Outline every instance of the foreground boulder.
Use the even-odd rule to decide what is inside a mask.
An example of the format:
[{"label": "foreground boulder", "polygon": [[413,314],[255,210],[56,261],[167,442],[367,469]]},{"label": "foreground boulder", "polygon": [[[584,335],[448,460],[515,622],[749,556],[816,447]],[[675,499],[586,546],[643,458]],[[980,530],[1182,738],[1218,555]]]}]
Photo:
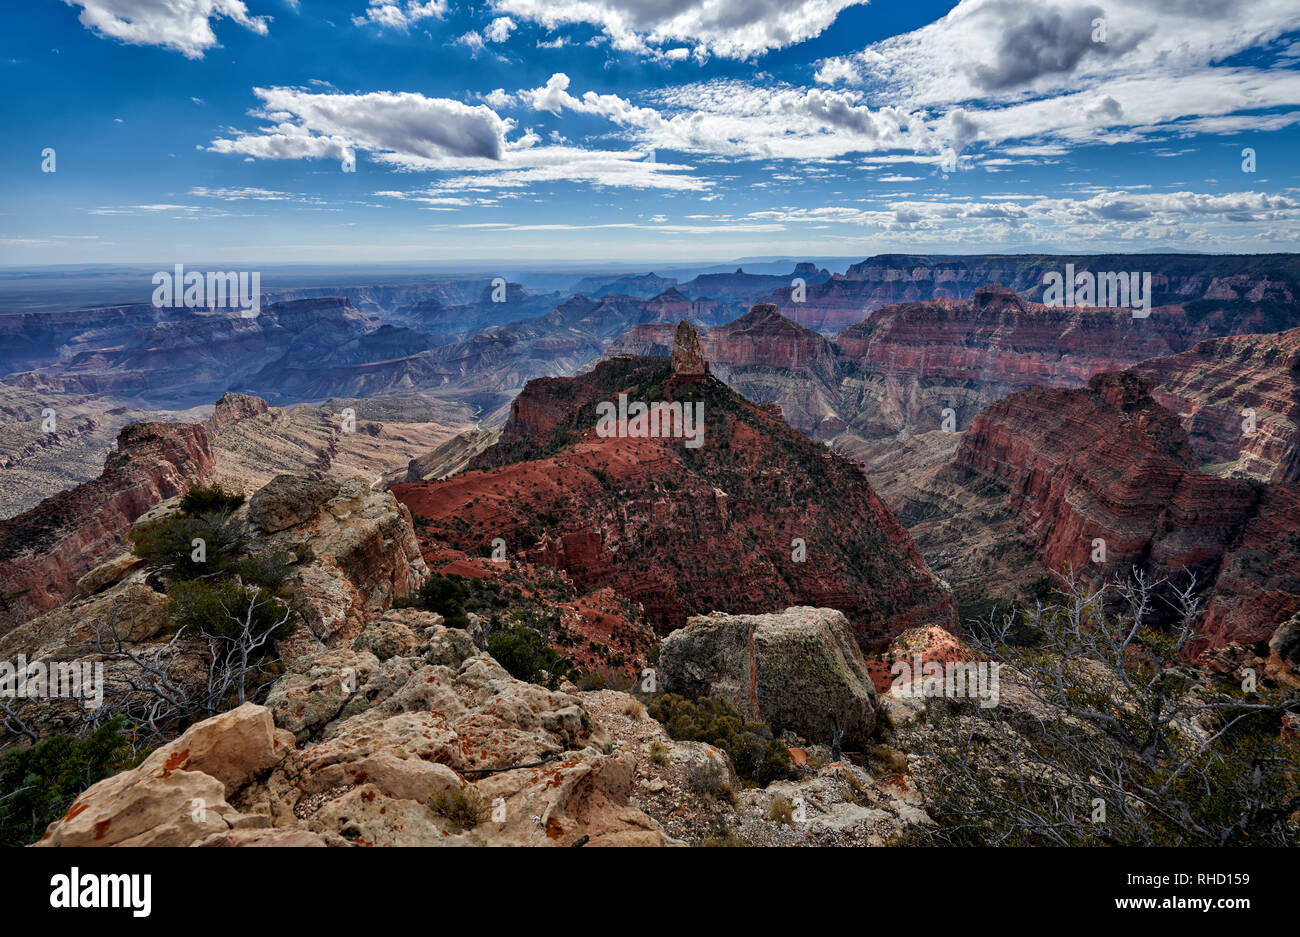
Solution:
[{"label": "foreground boulder", "polygon": [[765,721],[777,734],[788,730],[811,741],[829,742],[831,734],[829,711],[834,710],[843,734],[842,745],[849,750],[863,750],[869,745],[876,723],[877,695],[846,617],[837,610],[795,606],[780,613],[761,615],[732,615],[720,612],[689,618],[687,626],[674,632],[662,643],[660,673],[665,690],[691,697],[722,696],[749,719]]},{"label": "foreground boulder", "polygon": [[96,783],[75,800],[63,818],[50,825],[38,846],[132,845],[181,846],[231,830],[269,826],[266,815],[244,814],[232,807],[227,798],[284,759],[293,748],[290,733],[276,729],[267,709],[251,704],[244,705],[192,726],[180,737],[154,751],[140,766]]}]

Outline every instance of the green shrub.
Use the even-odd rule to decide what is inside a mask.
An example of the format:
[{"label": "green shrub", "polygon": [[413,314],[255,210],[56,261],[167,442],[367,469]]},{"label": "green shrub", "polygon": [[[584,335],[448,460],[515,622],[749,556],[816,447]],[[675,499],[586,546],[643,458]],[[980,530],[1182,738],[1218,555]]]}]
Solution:
[{"label": "green shrub", "polygon": [[54,736],[26,748],[8,750],[0,764],[0,847],[25,845],[40,838],[48,825],[66,812],[77,795],[93,784],[128,766],[129,745],[122,731],[124,720],[118,716],[82,739],[69,735]]},{"label": "green shrub", "polygon": [[270,553],[245,556],[239,559],[234,565],[234,570],[243,582],[261,587],[273,592],[279,590],[291,572],[291,565],[288,552],[281,550],[276,550]]},{"label": "green shrub", "polygon": [[538,633],[522,625],[517,625],[509,629],[492,634],[488,642],[488,653],[517,679],[543,684],[553,689],[572,669],[570,662],[548,647]]},{"label": "green shrub", "polygon": [[192,486],[180,500],[180,509],[183,514],[194,516],[210,514],[230,513],[243,504],[246,499],[242,493],[226,492],[219,482],[210,486]]},{"label": "green shrub", "polygon": [[424,608],[442,615],[446,626],[463,629],[469,627],[469,620],[465,611],[464,604],[468,596],[468,592],[460,577],[434,575],[422,585],[418,593],[419,604]]},{"label": "green shrub", "polygon": [[[187,580],[219,573],[227,568],[233,558],[244,546],[240,526],[223,513],[195,516],[182,514],[165,517],[145,525],[130,535],[133,554],[145,560],[148,566],[175,580]],[[196,553],[198,540],[202,541],[201,553]]]},{"label": "green shrub", "polygon": [[262,587],[250,590],[228,581],[191,581],[175,583],[169,594],[169,611],[177,625],[187,628],[190,632],[223,638],[232,641],[238,638],[251,611],[251,632],[256,637],[272,632],[271,640],[262,645],[263,652],[270,654],[272,641],[285,639],[292,630],[292,616],[286,617],[287,607]]},{"label": "green shrub", "polygon": [[745,723],[736,709],[722,697],[703,697],[693,701],[675,694],[664,694],[650,703],[649,714],[661,722],[672,739],[707,742],[728,753],[739,777],[765,786],[774,780],[794,779],[797,775],[787,749],[763,723]]}]

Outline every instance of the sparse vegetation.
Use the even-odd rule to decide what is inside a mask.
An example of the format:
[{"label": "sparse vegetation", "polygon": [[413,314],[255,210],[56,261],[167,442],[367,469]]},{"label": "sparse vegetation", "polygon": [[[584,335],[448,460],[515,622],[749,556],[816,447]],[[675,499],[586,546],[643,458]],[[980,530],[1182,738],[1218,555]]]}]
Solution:
[{"label": "sparse vegetation", "polygon": [[693,701],[675,694],[664,694],[650,703],[649,714],[660,721],[673,739],[706,742],[727,752],[740,778],[764,786],[776,780],[794,779],[797,775],[787,749],[763,723],[745,723],[732,704],[719,697],[704,697]]},{"label": "sparse vegetation", "polygon": [[149,567],[160,572],[169,579],[179,581],[216,576],[225,572],[244,545],[239,524],[231,519],[227,512],[200,515],[174,514],[146,524],[131,534],[132,552],[144,560]]},{"label": "sparse vegetation", "polygon": [[[953,701],[931,700],[925,724],[906,745],[922,759],[919,777],[937,825],[916,835],[918,841],[949,845],[1294,845],[1300,837],[1300,793],[1295,742],[1283,739],[1281,716],[1300,710],[1300,698],[1262,685],[1249,694],[1188,664],[1186,651],[1197,635],[1193,625],[1200,611],[1193,583],[1179,587],[1137,576],[1128,581],[1109,581],[1099,591],[1069,579],[1052,601],[1005,617],[968,636],[976,651],[1003,668],[1002,684],[1014,678],[1019,702],[981,709]],[[1011,643],[1002,636],[1034,634],[1032,644]]]},{"label": "sparse vegetation", "polygon": [[518,625],[510,629],[492,634],[488,642],[488,653],[516,678],[545,685],[553,690],[573,670],[570,662],[548,647],[539,633],[522,625]]},{"label": "sparse vegetation", "polygon": [[469,783],[447,790],[434,797],[432,804],[433,811],[448,820],[455,829],[467,831],[481,824],[490,816],[491,808],[485,797]]},{"label": "sparse vegetation", "polygon": [[794,823],[793,816],[793,805],[786,797],[777,796],[770,803],[766,815],[769,820],[785,826],[793,827]]}]

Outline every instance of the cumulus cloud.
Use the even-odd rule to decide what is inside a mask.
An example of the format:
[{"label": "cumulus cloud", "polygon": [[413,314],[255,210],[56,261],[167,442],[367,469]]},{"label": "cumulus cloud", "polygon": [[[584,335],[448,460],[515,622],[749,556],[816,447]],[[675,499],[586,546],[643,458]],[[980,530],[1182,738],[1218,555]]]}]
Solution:
[{"label": "cumulus cloud", "polygon": [[263,105],[252,113],[269,122],[257,130],[214,139],[209,151],[265,159],[301,159],[324,158],[352,161],[357,151],[367,152],[373,161],[406,170],[423,171],[457,170],[467,174],[445,180],[424,194],[433,198],[464,188],[511,188],[567,179],[602,186],[701,190],[710,184],[691,174],[691,166],[653,160],[644,149],[613,151],[558,145],[540,146],[541,138],[530,130],[510,139],[515,122],[501,117],[490,107],[412,93],[374,92],[366,94],[316,93],[294,88],[254,88]]},{"label": "cumulus cloud", "polygon": [[515,22],[508,17],[499,17],[492,20],[483,31],[483,35],[488,41],[499,43],[507,41],[511,32],[517,28]]},{"label": "cumulus cloud", "polygon": [[85,26],[103,37],[116,39],[131,44],[159,46],[177,51],[192,59],[201,59],[206,51],[218,44],[211,23],[213,19],[227,18],[260,35],[267,35],[270,17],[249,15],[246,4],[240,0],[64,0],[69,5],[83,8],[78,19]]},{"label": "cumulus cloud", "polygon": [[358,148],[377,154],[433,161],[459,158],[500,159],[510,124],[485,105],[470,106],[451,99],[426,97],[417,93],[326,94],[278,87],[253,89],[264,104],[255,114],[275,123],[255,133],[214,140],[210,148],[217,153],[241,153],[260,158],[347,158]]},{"label": "cumulus cloud", "polygon": [[369,5],[363,13],[352,18],[353,24],[358,26],[370,23],[383,27],[406,31],[412,24],[428,18],[441,18],[446,14],[448,7],[448,0],[408,0],[404,5],[398,0],[369,0]]},{"label": "cumulus cloud", "polygon": [[492,0],[495,10],[554,29],[563,25],[588,24],[602,30],[616,49],[654,55],[657,48],[669,43],[687,43],[702,55],[746,59],[818,36],[832,24],[841,11],[866,0],[671,0],[667,2],[647,2],[643,0]]},{"label": "cumulus cloud", "polygon": [[1282,0],[1107,0],[1104,6],[1079,0],[963,0],[945,16],[922,28],[877,42],[854,54],[821,61],[817,81],[871,87],[919,105],[952,103],[989,95],[1010,99],[1022,94],[1077,89],[1082,84],[1144,75],[1167,76],[1205,67],[1297,28],[1294,5]]}]

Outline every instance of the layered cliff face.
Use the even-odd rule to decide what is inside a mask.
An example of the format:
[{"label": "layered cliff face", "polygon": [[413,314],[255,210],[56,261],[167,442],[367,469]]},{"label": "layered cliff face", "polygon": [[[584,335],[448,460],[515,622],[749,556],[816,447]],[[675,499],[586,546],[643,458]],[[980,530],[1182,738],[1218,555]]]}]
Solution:
[{"label": "layered cliff face", "polygon": [[1134,366],[1131,370],[1153,381],[1152,397],[1180,417],[1203,469],[1217,474],[1248,477],[1270,482],[1288,483],[1300,481],[1300,328],[1273,335],[1245,335],[1206,340],[1181,354],[1151,359]]},{"label": "layered cliff face", "polygon": [[0,316],[0,374],[29,370],[68,360],[84,350],[126,344],[138,330],[150,328],[174,314],[176,310],[158,309],[146,303],[51,312],[34,312]]},{"label": "layered cliff face", "polygon": [[[789,283],[775,289],[771,298],[790,319],[821,331],[837,331],[884,306],[941,299],[970,299],[978,288],[997,281],[1031,299],[1042,299],[1044,274],[1063,271],[1067,262],[1080,271],[1102,272],[1135,271],[1152,273],[1153,305],[1231,303],[1263,307],[1266,316],[1281,313],[1300,296],[1300,269],[1295,255],[1207,255],[1159,254],[1111,255],[978,255],[959,257],[928,255],[879,255],[850,266],[844,275],[834,275],[823,283],[809,283],[803,303],[792,302]],[[1276,323],[1257,331],[1271,331],[1288,326]]]},{"label": "layered cliff face", "polygon": [[208,427],[201,424],[146,423],[129,425],[120,432],[115,451],[108,456],[101,476],[46,500],[35,507],[0,524],[0,590],[8,594],[25,590],[25,594],[9,599],[0,612],[0,629],[6,629],[34,614],[54,608],[73,592],[78,579],[108,556],[123,550],[124,538],[132,523],[157,503],[184,492],[191,484],[207,482],[216,468]]},{"label": "layered cliff face", "polygon": [[680,292],[694,299],[706,297],[714,299],[723,304],[741,304],[745,306],[774,291],[791,288],[793,279],[798,278],[811,285],[821,284],[831,278],[830,272],[805,262],[796,265],[789,275],[756,274],[746,273],[742,267],[731,273],[702,274],[677,287]]},{"label": "layered cliff face", "polygon": [[[800,315],[801,305],[756,304],[745,317],[703,333],[700,342],[720,378],[753,400],[779,403],[791,424],[845,453],[941,428],[949,409],[956,428],[964,428],[983,406],[1024,387],[1082,387],[1094,373],[1125,368],[1147,359],[1173,355],[1214,336],[1266,330],[1280,320],[1293,324],[1295,312],[1235,299],[1158,307],[1146,318],[1134,318],[1131,310],[1090,307],[1054,307],[1031,302],[996,283],[972,289],[969,299],[944,299],[887,306],[827,339],[787,318]],[[642,325],[611,344],[608,354],[663,354],[672,341],[669,325]],[[1283,373],[1289,369],[1275,357],[1269,366]],[[1269,442],[1260,451],[1284,448]]]},{"label": "layered cliff face", "polygon": [[[447,480],[394,486],[394,493],[413,510],[425,538],[444,540],[463,550],[482,551],[497,536],[528,560],[562,568],[580,588],[609,587],[641,603],[664,630],[680,626],[688,615],[720,609],[750,613],[797,603],[838,608],[847,614],[863,647],[879,645],[905,628],[920,624],[955,625],[947,589],[930,574],[914,545],[856,467],[788,427],[771,407],[750,404],[710,376],[674,372],[664,359],[618,357],[577,378],[535,381],[518,397],[500,443],[471,462],[470,469]],[[622,392],[631,400],[703,404],[704,434],[697,448],[681,438],[606,435],[595,432],[598,403],[617,400]]]},{"label": "layered cliff face", "polygon": [[181,316],[140,329],[119,345],[93,347],[49,369],[46,373],[85,393],[132,395],[157,406],[182,407],[203,403],[255,380],[266,393],[274,392],[279,371],[297,362],[321,359],[379,326],[341,297],[266,304],[257,317],[244,317],[235,312],[216,312]]},{"label": "layered cliff face", "polygon": [[1266,485],[1204,474],[1178,417],[1151,398],[1152,382],[1134,373],[1110,373],[1094,376],[1086,390],[1022,390],[986,408],[965,433],[954,459],[956,470],[1002,488],[1023,540],[1050,570],[1072,569],[1094,581],[1136,567],[1174,580],[1194,573],[1200,586],[1212,589],[1203,625],[1209,645],[1266,640],[1277,626],[1300,607],[1300,494],[1295,485]]}]

